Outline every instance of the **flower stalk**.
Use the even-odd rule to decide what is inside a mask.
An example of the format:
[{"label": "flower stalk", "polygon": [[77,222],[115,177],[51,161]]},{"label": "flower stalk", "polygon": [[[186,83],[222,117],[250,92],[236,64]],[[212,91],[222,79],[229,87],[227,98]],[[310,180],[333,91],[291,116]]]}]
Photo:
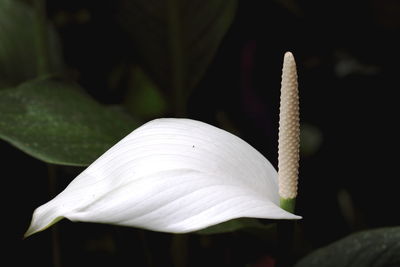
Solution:
[{"label": "flower stalk", "polygon": [[295,205],[295,201],[297,194],[299,159],[300,130],[299,115],[299,102],[296,64],[292,53],[286,52],[284,57],[281,86],[280,111],[279,129],[278,162],[278,173],[280,204],[281,208],[289,212],[294,212]]},{"label": "flower stalk", "polygon": [[35,16],[36,21],[35,25],[36,35],[36,41],[37,65],[37,76],[43,76],[49,74],[50,70],[49,52],[48,41],[48,33],[46,11],[46,0],[34,0]]}]

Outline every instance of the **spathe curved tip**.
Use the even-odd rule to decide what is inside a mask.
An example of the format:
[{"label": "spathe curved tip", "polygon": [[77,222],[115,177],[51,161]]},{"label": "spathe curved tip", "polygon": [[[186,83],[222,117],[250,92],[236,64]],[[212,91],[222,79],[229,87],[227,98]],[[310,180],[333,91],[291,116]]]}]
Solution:
[{"label": "spathe curved tip", "polygon": [[25,233],[23,237],[24,239],[34,234],[45,230],[64,218],[64,216],[59,215],[58,207],[54,204],[54,199],[47,203],[37,208],[33,213],[30,225],[28,229]]},{"label": "spathe curved tip", "polygon": [[52,221],[46,225],[45,226],[39,225],[32,219],[32,221],[27,231],[24,233],[23,238],[25,239],[34,234],[45,230],[55,224],[59,221],[63,219],[65,217],[60,216],[58,217],[57,217]]}]

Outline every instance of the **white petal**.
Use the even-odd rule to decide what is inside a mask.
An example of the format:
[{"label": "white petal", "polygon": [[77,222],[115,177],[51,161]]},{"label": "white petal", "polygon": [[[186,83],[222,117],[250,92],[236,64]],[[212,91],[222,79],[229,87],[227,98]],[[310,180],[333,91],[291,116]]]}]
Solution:
[{"label": "white petal", "polygon": [[274,219],[297,219],[301,218],[279,208],[278,183],[276,170],[262,155],[243,140],[225,131],[205,123],[188,119],[158,119],[147,123],[134,131],[105,153],[70,183],[68,187],[52,200],[36,209],[27,235],[43,230],[63,217],[76,221],[97,222],[136,227],[157,231],[179,233],[194,231],[228,220],[241,217],[250,217]]}]

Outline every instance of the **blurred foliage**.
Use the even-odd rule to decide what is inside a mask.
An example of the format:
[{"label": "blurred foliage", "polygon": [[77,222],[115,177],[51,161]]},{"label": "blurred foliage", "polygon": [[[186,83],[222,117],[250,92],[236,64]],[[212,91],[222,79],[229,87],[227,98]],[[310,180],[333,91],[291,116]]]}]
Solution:
[{"label": "blurred foliage", "polygon": [[301,124],[300,146],[300,150],[303,156],[311,156],[318,152],[320,148],[323,141],[323,137],[321,131],[316,127],[312,125],[308,124]]},{"label": "blurred foliage", "polygon": [[375,267],[381,267],[400,266],[400,227],[393,227],[391,228],[383,228],[360,232],[351,235],[323,248],[317,250],[298,262],[294,267],[364,267],[368,266]]},{"label": "blurred foliage", "polygon": [[167,109],[167,102],[165,97],[160,90],[156,85],[140,67],[134,67],[129,70],[131,71],[130,80],[128,84],[127,94],[125,96],[125,105],[130,112],[141,118],[148,119],[159,117],[166,113]]},{"label": "blurred foliage", "polygon": [[[0,89],[17,85],[20,83],[38,76],[38,69],[36,49],[35,13],[32,8],[23,2],[16,0],[0,0]],[[48,50],[50,66],[52,73],[62,73],[64,69],[64,65],[62,57],[61,45],[54,27],[48,24]]]},{"label": "blurred foliage", "polygon": [[[9,88],[1,96],[2,122],[1,137],[30,155],[46,162],[69,165],[87,165],[122,137],[138,125],[126,115],[122,116],[103,107],[91,99],[89,95],[78,94],[75,89],[76,85],[63,84],[52,81],[28,82],[14,89],[10,89],[20,83],[38,77],[42,61],[50,61],[50,66],[45,71],[50,73],[69,74],[62,71],[62,54],[54,28],[49,24],[48,37],[41,34],[41,22],[37,17],[43,14],[21,1],[0,0],[0,86]],[[135,117],[146,120],[163,115],[167,109],[167,103],[164,96],[152,81],[153,78],[164,88],[174,89],[169,94],[177,101],[173,104],[180,107],[175,114],[180,116],[184,115],[185,98],[183,88],[190,89],[199,81],[229,26],[233,18],[236,0],[212,2],[208,5],[198,1],[187,2],[171,1],[120,1],[118,6],[123,25],[135,43],[134,47],[143,58],[143,66],[149,69],[153,77],[149,78],[139,67],[132,68],[128,66],[128,74],[123,77],[128,79],[126,96],[124,103]],[[77,11],[76,20],[84,23],[90,21],[90,13],[84,10]],[[114,85],[122,77],[116,69]],[[45,39],[37,41],[38,38],[48,39],[49,45]],[[69,112],[74,112],[75,116],[71,117]],[[42,59],[48,55],[50,59]],[[114,79],[111,72],[110,79]],[[37,112],[31,114],[30,110]]]},{"label": "blurred foliage", "polygon": [[236,0],[193,0],[189,1],[175,0],[162,1],[156,0],[119,0],[119,21],[128,34],[133,43],[133,47],[136,51],[141,62],[158,84],[170,92],[175,105],[183,105],[179,102],[185,101],[191,91],[204,74],[214,55],[221,41],[233,20],[236,7]]},{"label": "blurred foliage", "polygon": [[15,88],[11,88],[0,91],[0,137],[32,156],[46,162],[66,165],[87,166],[127,134],[138,125],[131,117],[116,108],[103,106],[97,103],[76,84],[47,79],[31,81],[22,84]]}]

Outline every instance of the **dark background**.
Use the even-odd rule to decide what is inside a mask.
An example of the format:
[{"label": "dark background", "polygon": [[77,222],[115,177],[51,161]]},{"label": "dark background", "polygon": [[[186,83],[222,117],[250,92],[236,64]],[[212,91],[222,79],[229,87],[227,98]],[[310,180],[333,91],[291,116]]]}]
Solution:
[{"label": "dark background", "polygon": [[[305,218],[299,222],[299,257],[313,249],[326,245],[354,231],[384,226],[400,224],[398,205],[398,122],[399,60],[400,2],[392,0],[345,1],[240,1],[235,20],[222,42],[213,61],[188,101],[188,117],[231,129],[260,151],[276,166],[279,95],[281,67],[284,52],[291,51],[297,59],[301,105],[301,122],[313,127],[323,139],[314,152],[302,155],[297,213]],[[48,16],[55,22],[62,41],[66,64],[82,86],[100,102],[107,104],[120,104],[126,93],[122,87],[108,88],[107,75],[124,59],[135,61],[135,54],[130,51],[130,43],[116,21],[117,12],[112,1],[58,1],[48,1]],[[17,150],[5,142],[0,142],[3,161],[2,184],[3,208],[3,242],[4,264],[10,258],[12,266],[52,266],[52,230],[48,230],[22,241],[22,236],[28,226],[33,210],[50,199],[47,165]],[[171,235],[105,225],[64,222],[58,223],[60,255],[63,266],[146,266],[150,255],[153,266],[172,266],[171,251]],[[233,233],[207,237],[187,236],[189,266],[243,266],[247,263],[267,264],[267,255],[274,257],[275,249],[258,236],[246,233]],[[57,167],[58,182],[54,190],[59,193],[82,169],[69,167]]]}]

